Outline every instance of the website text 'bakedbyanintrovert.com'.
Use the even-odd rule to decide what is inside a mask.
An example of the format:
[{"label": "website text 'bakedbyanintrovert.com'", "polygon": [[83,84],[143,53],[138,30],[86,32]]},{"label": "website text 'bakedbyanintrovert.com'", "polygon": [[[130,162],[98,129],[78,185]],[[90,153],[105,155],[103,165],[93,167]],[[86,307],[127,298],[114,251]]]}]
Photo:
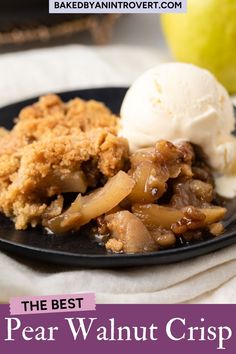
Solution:
[{"label": "website text 'bakedbyanintrovert.com'", "polygon": [[80,1],[75,1],[49,0],[49,13],[177,13],[186,12],[187,8],[187,0],[167,1],[162,0],[158,1],[127,0],[125,1],[103,1],[99,0],[91,1],[84,0]]}]

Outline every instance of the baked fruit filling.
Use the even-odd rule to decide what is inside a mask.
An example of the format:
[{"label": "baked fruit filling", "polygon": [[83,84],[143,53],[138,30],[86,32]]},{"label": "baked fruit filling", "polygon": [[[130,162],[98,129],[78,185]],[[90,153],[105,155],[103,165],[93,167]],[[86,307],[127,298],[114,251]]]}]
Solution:
[{"label": "baked fruit filling", "polygon": [[[137,253],[150,252],[173,247],[181,241],[191,242],[195,240],[204,239],[206,235],[219,236],[224,230],[221,222],[227,212],[217,201],[212,174],[204,156],[199,148],[186,142],[175,144],[162,140],[156,142],[155,146],[130,153],[127,139],[118,136],[119,118],[115,116],[101,103],[76,99],[64,104],[57,95],[50,95],[41,98],[37,103],[21,111],[12,131],[0,130],[0,211],[12,219],[17,230],[29,227],[43,226],[55,234],[65,234],[69,232],[77,232],[87,224],[91,225],[91,232],[106,248],[108,252],[125,253]],[[74,201],[68,205],[68,200],[73,197]]]}]

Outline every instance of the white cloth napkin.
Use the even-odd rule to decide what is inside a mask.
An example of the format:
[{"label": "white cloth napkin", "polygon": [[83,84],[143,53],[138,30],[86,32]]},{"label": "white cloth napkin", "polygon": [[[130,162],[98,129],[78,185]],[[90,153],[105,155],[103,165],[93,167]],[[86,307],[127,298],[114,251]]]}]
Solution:
[{"label": "white cloth napkin", "polygon": [[[235,302],[236,290],[236,245],[214,253],[188,261],[170,265],[111,270],[87,269],[53,266],[31,261],[0,252],[0,302],[7,302],[10,297],[22,295],[30,295],[68,293],[86,291],[96,292],[97,303],[179,303],[183,302],[206,303],[226,303]],[[0,56],[0,106],[5,104],[44,93],[88,87],[129,85],[140,73],[165,59],[165,54],[153,49],[117,46],[101,47],[68,46],[51,49],[38,50]]]}]

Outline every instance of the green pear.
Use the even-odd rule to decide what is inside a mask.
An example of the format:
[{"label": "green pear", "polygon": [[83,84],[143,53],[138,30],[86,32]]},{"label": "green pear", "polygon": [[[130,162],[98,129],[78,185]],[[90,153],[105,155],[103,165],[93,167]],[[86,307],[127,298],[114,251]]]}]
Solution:
[{"label": "green pear", "polygon": [[171,50],[176,60],[180,61],[189,62],[207,69],[211,71],[226,88],[231,93],[236,93],[236,0],[188,0],[188,9],[186,14],[166,14],[162,15],[162,27]]}]

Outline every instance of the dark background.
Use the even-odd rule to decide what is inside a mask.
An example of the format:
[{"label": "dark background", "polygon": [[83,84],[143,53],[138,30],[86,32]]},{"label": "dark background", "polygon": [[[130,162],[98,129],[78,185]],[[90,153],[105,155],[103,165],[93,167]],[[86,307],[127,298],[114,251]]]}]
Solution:
[{"label": "dark background", "polygon": [[60,45],[73,43],[92,44],[106,44],[111,42],[113,30],[120,15],[111,15],[73,14],[64,14],[60,15],[48,13],[48,0],[7,0],[1,1],[0,22],[0,53],[30,49],[40,47]]},{"label": "dark background", "polygon": [[37,24],[41,22],[46,24],[57,23],[63,20],[68,20],[68,19],[81,17],[83,15],[48,15],[48,0],[6,0],[5,2],[1,1],[0,22],[0,29],[12,28],[13,26],[31,24]]}]

